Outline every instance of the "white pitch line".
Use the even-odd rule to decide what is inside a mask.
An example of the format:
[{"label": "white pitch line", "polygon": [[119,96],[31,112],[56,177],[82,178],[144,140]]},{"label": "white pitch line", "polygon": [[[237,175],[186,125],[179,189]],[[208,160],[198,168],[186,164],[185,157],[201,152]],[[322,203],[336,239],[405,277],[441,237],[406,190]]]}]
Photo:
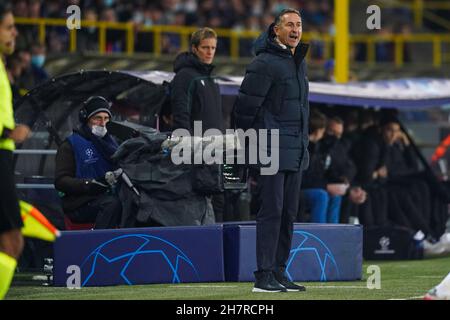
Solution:
[{"label": "white pitch line", "polygon": [[310,288],[329,289],[327,288],[334,289],[367,289],[367,287],[365,286],[306,286],[306,288]]},{"label": "white pitch line", "polygon": [[[241,286],[227,285],[176,285],[176,288],[234,288],[239,287]],[[365,286],[307,286],[307,285],[304,287],[308,288],[312,288],[317,289],[315,288],[322,289],[367,289],[367,287]]]},{"label": "white pitch line", "polygon": [[176,288],[235,288],[240,286],[225,285],[221,286],[222,285],[176,285]]},{"label": "white pitch line", "polygon": [[400,298],[392,298],[387,300],[415,300],[422,299],[425,297],[423,296],[414,296],[416,297]]}]

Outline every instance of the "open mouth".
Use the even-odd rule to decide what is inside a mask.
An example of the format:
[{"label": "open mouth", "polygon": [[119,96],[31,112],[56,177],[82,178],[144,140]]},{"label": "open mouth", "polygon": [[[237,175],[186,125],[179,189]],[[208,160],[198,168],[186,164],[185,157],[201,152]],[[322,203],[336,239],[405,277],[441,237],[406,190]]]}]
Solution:
[{"label": "open mouth", "polygon": [[291,35],[290,34],[289,39],[293,40],[297,40],[298,38],[298,36],[296,35]]}]

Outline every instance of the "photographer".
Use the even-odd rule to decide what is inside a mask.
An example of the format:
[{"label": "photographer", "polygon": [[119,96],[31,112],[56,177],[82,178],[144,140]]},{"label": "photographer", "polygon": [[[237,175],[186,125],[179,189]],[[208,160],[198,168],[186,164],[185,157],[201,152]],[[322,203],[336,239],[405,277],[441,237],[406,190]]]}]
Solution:
[{"label": "photographer", "polygon": [[64,193],[63,202],[64,211],[71,221],[77,223],[95,223],[95,229],[105,229],[117,227],[120,219],[122,208],[120,200],[110,193],[110,186],[105,179],[105,175],[116,168],[110,159],[118,147],[117,143],[107,131],[106,124],[111,119],[110,102],[100,96],[94,96],[85,101],[80,111],[79,118],[81,127],[65,140],[58,149],[56,157],[55,180],[56,189]]}]

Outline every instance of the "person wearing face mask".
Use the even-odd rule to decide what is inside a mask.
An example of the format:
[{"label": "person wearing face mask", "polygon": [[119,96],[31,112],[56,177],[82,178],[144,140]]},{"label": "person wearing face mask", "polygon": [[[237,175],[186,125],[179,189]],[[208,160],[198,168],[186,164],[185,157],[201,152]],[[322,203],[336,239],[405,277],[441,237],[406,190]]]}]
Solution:
[{"label": "person wearing face mask", "polygon": [[34,84],[37,85],[49,79],[49,75],[48,74],[44,67],[46,59],[46,49],[44,44],[37,43],[32,46],[31,51],[31,67],[34,79]]},{"label": "person wearing face mask", "polygon": [[117,169],[111,158],[119,146],[112,136],[107,131],[106,124],[111,118],[110,102],[101,96],[93,96],[84,102],[79,114],[80,126],[59,147],[56,155],[55,184],[56,189],[64,194],[62,199],[64,212],[71,221],[77,223],[94,223],[96,229],[106,229],[118,227],[122,209],[121,203],[117,196],[113,195],[105,178],[106,173]]}]

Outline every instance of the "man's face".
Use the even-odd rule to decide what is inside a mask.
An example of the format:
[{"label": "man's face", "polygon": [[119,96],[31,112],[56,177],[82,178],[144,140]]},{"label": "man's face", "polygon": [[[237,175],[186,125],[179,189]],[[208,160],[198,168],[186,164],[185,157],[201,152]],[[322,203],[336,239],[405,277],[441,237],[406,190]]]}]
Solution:
[{"label": "man's face", "polygon": [[0,23],[0,54],[10,55],[14,52],[15,48],[15,40],[18,34],[17,30],[14,23],[14,18],[12,13],[8,13],[4,15],[3,19]]},{"label": "man's face", "polygon": [[197,46],[198,47],[192,46],[192,50],[194,54],[198,57],[200,61],[206,64],[211,64],[213,61],[215,55],[217,43],[217,39],[215,38],[208,38],[200,41],[199,45]]},{"label": "man's face", "polygon": [[396,142],[401,131],[400,128],[399,124],[395,123],[388,123],[383,129],[383,137],[385,141],[388,145],[391,145]]},{"label": "man's face", "polygon": [[328,124],[327,130],[327,134],[333,136],[334,136],[339,139],[341,138],[344,130],[343,125],[343,124],[334,121],[330,121]]},{"label": "man's face", "polygon": [[91,129],[94,125],[105,127],[107,122],[111,121],[110,120],[110,117],[108,113],[104,112],[100,112],[95,114],[88,119],[88,125]]},{"label": "man's face", "polygon": [[296,48],[299,43],[301,39],[302,33],[302,23],[301,19],[299,15],[295,13],[287,13],[282,16],[281,21],[279,25],[275,25],[274,31],[278,38],[281,43],[291,48]]}]

